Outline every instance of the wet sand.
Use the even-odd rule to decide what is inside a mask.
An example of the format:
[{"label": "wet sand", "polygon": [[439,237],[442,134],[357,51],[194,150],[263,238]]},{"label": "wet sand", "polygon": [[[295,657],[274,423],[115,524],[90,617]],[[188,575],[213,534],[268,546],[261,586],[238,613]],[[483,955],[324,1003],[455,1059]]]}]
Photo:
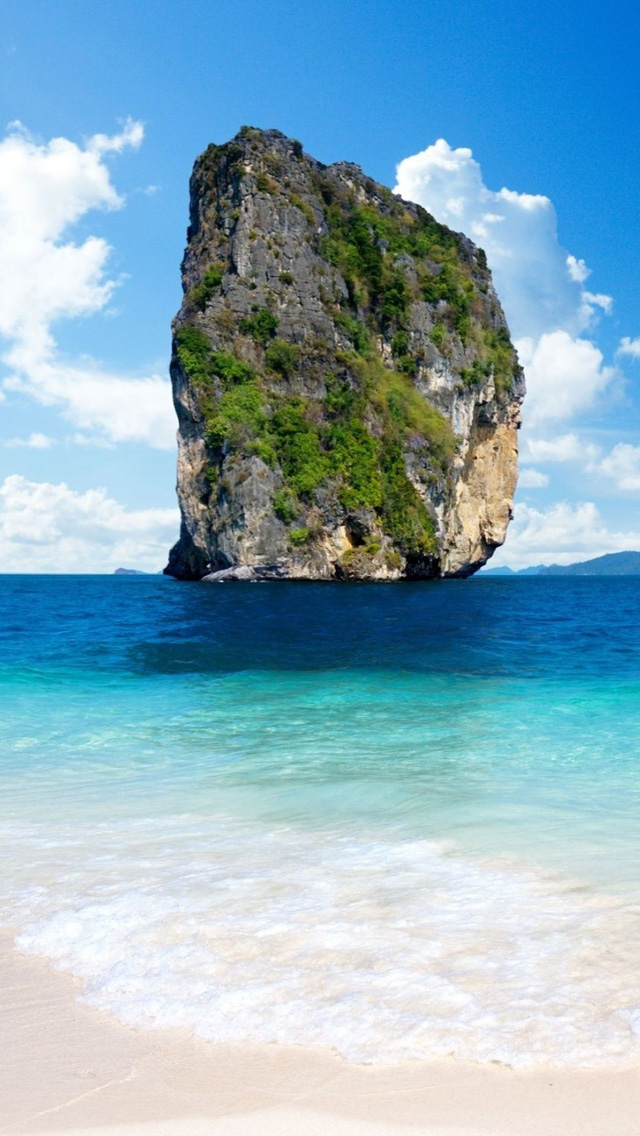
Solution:
[{"label": "wet sand", "polygon": [[52,971],[44,960],[24,957],[14,952],[10,935],[0,938],[0,1134],[64,1133],[79,1136],[357,1136],[407,1136],[414,1132],[430,1136],[637,1136],[640,1126],[640,1070],[604,1071],[543,1069],[522,1072],[496,1066],[478,1066],[450,1060],[368,1066],[349,1064],[330,1051],[276,1045],[218,1044],[194,1040],[182,1032],[130,1030],[115,1020],[76,1002],[81,985],[69,976]]}]

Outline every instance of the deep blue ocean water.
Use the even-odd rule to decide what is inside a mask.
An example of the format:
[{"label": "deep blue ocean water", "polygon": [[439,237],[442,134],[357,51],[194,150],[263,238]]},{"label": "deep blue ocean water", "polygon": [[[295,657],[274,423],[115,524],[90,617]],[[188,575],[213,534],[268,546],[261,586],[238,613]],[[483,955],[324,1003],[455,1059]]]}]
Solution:
[{"label": "deep blue ocean water", "polygon": [[44,955],[84,979],[87,1000],[142,1028],[185,1026],[206,1037],[332,1045],[353,1060],[375,1061],[446,1054],[525,1065],[543,1061],[566,1065],[627,1064],[640,1056],[640,579],[494,578],[394,585],[182,584],[159,577],[32,577],[0,576],[0,835],[2,923],[13,928],[19,949]]}]

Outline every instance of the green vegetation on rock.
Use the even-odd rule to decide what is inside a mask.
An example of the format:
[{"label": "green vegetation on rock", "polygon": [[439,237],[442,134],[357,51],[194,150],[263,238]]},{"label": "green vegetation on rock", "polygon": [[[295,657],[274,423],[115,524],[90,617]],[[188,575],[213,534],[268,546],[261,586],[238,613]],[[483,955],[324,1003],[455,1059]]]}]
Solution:
[{"label": "green vegetation on rock", "polygon": [[296,495],[308,495],[320,485],[327,475],[328,467],[326,455],[322,448],[318,428],[310,419],[307,413],[307,404],[303,398],[295,396],[281,401],[272,416],[269,425],[269,430],[279,464],[288,485]]},{"label": "green vegetation on rock", "polygon": [[486,360],[492,368],[496,389],[500,392],[508,391],[512,388],[516,363],[514,350],[511,344],[507,328],[503,326],[496,330],[484,329],[484,343],[486,354]]},{"label": "green vegetation on rock", "polygon": [[179,329],[176,335],[177,356],[187,376],[196,388],[206,388],[211,382],[210,362],[212,353],[211,345],[207,336],[198,328],[189,325],[185,325]]},{"label": "green vegetation on rock", "polygon": [[[346,353],[337,360],[344,372],[340,378],[329,377],[322,419],[314,418],[309,401],[300,396],[281,396],[265,390],[263,377],[238,357],[211,350],[208,339],[199,329],[187,326],[177,333],[178,355],[194,386],[202,393],[201,408],[206,420],[205,437],[212,450],[229,450],[248,456],[255,454],[271,465],[277,463],[286,484],[274,497],[274,512],[285,524],[291,524],[301,513],[300,499],[308,500],[321,485],[332,485],[342,507],[349,513],[362,508],[374,511],[382,527],[405,554],[434,552],[434,528],[432,518],[406,472],[403,446],[412,434],[429,454],[435,469],[444,472],[455,449],[455,440],[448,421],[420,395],[407,376],[387,369],[377,357]],[[381,428],[374,434],[364,420],[368,409],[374,407]],[[265,352],[266,360],[274,348],[280,351],[294,346],[274,340]],[[216,379],[222,388],[218,396],[211,398]]]},{"label": "green vegetation on rock", "polygon": [[430,331],[430,340],[437,348],[441,350],[447,338],[447,330],[443,323],[437,322]]},{"label": "green vegetation on rock", "polygon": [[194,306],[201,311],[205,309],[207,304],[212,298],[220,287],[226,266],[224,262],[214,262],[205,273],[200,284],[196,285],[191,291],[189,297]]},{"label": "green vegetation on rock", "polygon": [[272,195],[278,192],[278,186],[275,180],[267,174],[261,172],[256,175],[256,183],[258,191]]},{"label": "green vegetation on rock", "polygon": [[236,450],[246,451],[247,445],[253,441],[261,439],[265,432],[266,422],[264,396],[256,381],[252,380],[224,392],[219,400],[215,412],[207,418],[205,436],[208,444],[214,449],[227,445]]},{"label": "green vegetation on rock", "polygon": [[338,478],[338,499],[347,510],[352,511],[362,507],[376,509],[382,505],[382,487],[380,469],[380,440],[372,435],[354,409],[348,416],[339,417],[329,423],[325,431],[325,438],[332,477]]},{"label": "green vegetation on rock", "polygon": [[299,352],[297,346],[277,337],[266,349],[265,354],[265,359],[267,367],[271,370],[285,377],[291,375],[297,366],[299,356]]},{"label": "green vegetation on rock", "polygon": [[291,204],[302,212],[309,225],[313,225],[315,221],[315,215],[313,210],[309,204],[303,201],[299,194],[295,193],[291,193],[290,200]]},{"label": "green vegetation on rock", "polygon": [[384,241],[390,225],[374,210],[337,201],[331,189],[321,182],[320,189],[325,201],[325,217],[329,233],[320,240],[320,252],[328,261],[339,269],[347,285],[350,301],[356,309],[369,307],[374,311],[385,328],[401,324],[407,315],[410,293],[402,271],[394,265],[389,241]]},{"label": "green vegetation on rock", "polygon": [[220,379],[225,389],[242,384],[248,383],[255,379],[256,374],[252,367],[234,355],[222,352],[212,352],[210,358],[210,370],[212,375]]},{"label": "green vegetation on rock", "polygon": [[300,512],[300,502],[290,489],[284,488],[275,493],[273,499],[273,506],[276,516],[286,524],[289,524],[299,516]]},{"label": "green vegetation on rock", "polygon": [[334,313],[334,323],[342,330],[343,330],[351,342],[353,348],[358,354],[366,355],[370,352],[371,346],[371,335],[368,328],[361,320],[350,314],[338,308]]},{"label": "green vegetation on rock", "polygon": [[[344,186],[339,187],[325,174],[317,174],[314,182],[323,204],[328,233],[318,240],[320,254],[339,270],[347,285],[348,309],[334,316],[337,323],[350,333],[354,349],[365,355],[373,332],[377,331],[388,337],[398,370],[410,375],[417,373],[417,362],[410,352],[406,333],[412,304],[421,299],[438,310],[438,319],[430,333],[431,342],[440,350],[445,347],[448,335],[455,335],[464,346],[469,342],[486,287],[483,279],[474,278],[473,271],[487,274],[486,257],[477,253],[474,267],[462,253],[461,238],[436,222],[422,209],[409,213],[403,204],[391,195],[383,209],[363,204]],[[512,385],[517,363],[507,332],[495,332],[501,340],[485,339],[482,359],[491,363],[498,390],[508,390]]]},{"label": "green vegetation on rock", "polygon": [[240,329],[243,333],[251,336],[256,342],[265,344],[275,335],[279,321],[272,311],[267,308],[257,308],[251,316],[243,317],[240,321],[239,325]]},{"label": "green vegetation on rock", "polygon": [[393,539],[394,543],[403,553],[432,554],[436,553],[435,528],[433,519],[407,474],[400,440],[396,435],[387,439],[382,458],[383,492],[382,516],[384,529]]},{"label": "green vegetation on rock", "polygon": [[311,533],[306,527],[304,527],[289,530],[289,539],[291,543],[295,547],[303,545],[309,540]]}]

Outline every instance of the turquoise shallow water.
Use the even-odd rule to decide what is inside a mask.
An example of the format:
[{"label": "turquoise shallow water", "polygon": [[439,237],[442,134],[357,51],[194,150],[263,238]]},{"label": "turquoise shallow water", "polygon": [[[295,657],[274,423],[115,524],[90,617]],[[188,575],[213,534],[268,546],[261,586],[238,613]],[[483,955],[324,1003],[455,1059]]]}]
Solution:
[{"label": "turquoise shallow water", "polygon": [[40,953],[84,979],[88,1000],[143,1028],[182,1025],[208,1037],[330,1044],[355,1060],[374,1061],[445,1054],[520,1064],[625,1064],[640,1058],[640,580],[492,579],[413,585],[180,585],[164,579],[2,577],[0,581],[0,790],[4,804],[0,834],[2,916],[22,950]]}]

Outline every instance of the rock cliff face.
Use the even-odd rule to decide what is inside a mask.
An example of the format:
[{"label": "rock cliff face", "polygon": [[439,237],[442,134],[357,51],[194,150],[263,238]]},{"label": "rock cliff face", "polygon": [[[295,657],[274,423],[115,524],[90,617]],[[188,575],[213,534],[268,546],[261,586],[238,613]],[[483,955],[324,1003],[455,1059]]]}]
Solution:
[{"label": "rock cliff face", "polygon": [[171,373],[179,427],[178,488],[183,528],[165,571],[180,578],[197,579],[232,568],[241,574],[316,579],[387,579],[469,575],[483,564],[505,538],[517,476],[517,430],[524,383],[483,251],[438,223],[424,210],[397,197],[346,162],[324,167],[281,133],[244,128],[229,144],[209,147],[196,162],[192,176],[188,244],[182,267],[184,299],[175,323]]}]

